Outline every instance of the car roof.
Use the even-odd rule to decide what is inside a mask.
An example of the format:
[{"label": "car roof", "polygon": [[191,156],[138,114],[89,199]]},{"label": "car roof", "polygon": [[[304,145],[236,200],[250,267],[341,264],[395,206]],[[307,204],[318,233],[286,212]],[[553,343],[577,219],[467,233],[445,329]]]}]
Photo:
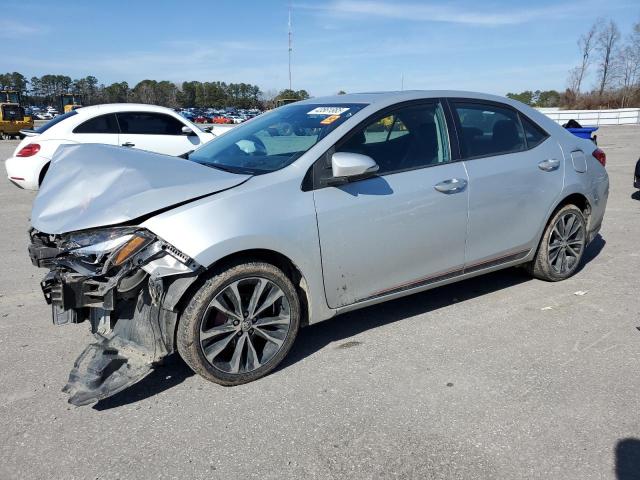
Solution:
[{"label": "car roof", "polygon": [[128,112],[132,111],[141,112],[159,112],[166,113],[175,111],[165,107],[155,105],[131,103],[115,103],[113,104],[104,104],[82,107],[75,110],[80,114],[90,116],[100,114],[119,112]]},{"label": "car roof", "polygon": [[499,96],[476,92],[452,90],[405,90],[399,91],[365,92],[312,98],[295,103],[315,104],[320,103],[365,103],[369,104],[397,102],[401,101],[428,98],[455,97],[468,98],[497,101],[505,103],[508,99]]},{"label": "car roof", "polygon": [[403,91],[364,92],[313,98],[293,103],[294,105],[301,104],[354,104],[361,103],[370,105],[360,113],[368,115],[373,111],[402,102],[407,101],[434,98],[462,98],[491,101],[509,105],[516,108],[545,129],[549,133],[553,132],[562,135],[566,134],[566,130],[548,117],[533,108],[518,101],[505,97],[489,94],[469,91],[455,90],[407,90]]}]

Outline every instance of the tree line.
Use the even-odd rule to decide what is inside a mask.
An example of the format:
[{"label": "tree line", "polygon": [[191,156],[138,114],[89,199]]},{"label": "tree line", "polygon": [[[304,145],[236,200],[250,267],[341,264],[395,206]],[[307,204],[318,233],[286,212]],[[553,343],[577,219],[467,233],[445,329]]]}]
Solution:
[{"label": "tree line", "polygon": [[623,34],[613,20],[598,19],[578,40],[577,44],[580,55],[580,62],[569,71],[566,90],[562,93],[554,90],[532,92],[508,93],[507,96],[536,107],[558,107],[570,109],[587,109],[640,107],[640,21],[634,24],[630,32]]},{"label": "tree line", "polygon": [[245,108],[261,108],[270,107],[279,99],[289,98],[300,99],[310,98],[305,90],[283,90],[265,95],[257,85],[239,83],[187,81],[179,84],[168,81],[159,81],[147,79],[141,81],[131,88],[127,82],[118,82],[107,85],[100,83],[96,77],[91,75],[77,80],[65,75],[49,74],[28,79],[19,72],[0,74],[0,87],[14,89],[20,92],[26,104],[33,105],[56,105],[61,94],[70,93],[82,95],[84,105],[131,102],[160,105],[172,108],[196,107],[205,108],[222,108],[226,107]]}]

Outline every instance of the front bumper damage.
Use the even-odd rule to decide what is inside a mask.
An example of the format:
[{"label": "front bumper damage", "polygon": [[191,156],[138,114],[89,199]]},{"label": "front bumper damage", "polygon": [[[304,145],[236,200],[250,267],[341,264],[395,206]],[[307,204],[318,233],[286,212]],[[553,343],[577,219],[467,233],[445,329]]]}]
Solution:
[{"label": "front bumper damage", "polygon": [[70,394],[69,403],[78,406],[90,404],[115,394],[144,378],[161,359],[175,350],[174,339],[178,302],[189,286],[195,281],[202,269],[196,262],[160,239],[153,237],[146,246],[117,268],[84,262],[65,249],[62,236],[47,235],[32,229],[29,252],[33,265],[49,269],[41,284],[45,300],[51,305],[53,324],[61,325],[89,322],[95,340],[78,357],[70,373],[68,382],[62,390]]}]

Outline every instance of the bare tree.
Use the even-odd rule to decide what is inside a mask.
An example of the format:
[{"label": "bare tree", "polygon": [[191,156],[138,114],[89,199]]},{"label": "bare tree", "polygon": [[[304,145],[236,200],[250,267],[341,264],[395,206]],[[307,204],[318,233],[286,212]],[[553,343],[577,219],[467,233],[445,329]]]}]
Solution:
[{"label": "bare tree", "polygon": [[614,63],[616,59],[616,50],[618,42],[620,39],[620,32],[617,26],[613,20],[609,20],[609,22],[601,29],[596,38],[595,43],[595,48],[599,55],[599,66],[598,70],[599,78],[599,95],[602,96],[605,90],[612,82],[614,75]]},{"label": "bare tree", "polygon": [[[629,46],[632,52],[633,57],[637,62],[636,66],[640,69],[640,20],[634,26],[629,38]],[[636,79],[636,86],[640,89],[640,72],[638,72],[638,76]]]},{"label": "bare tree", "polygon": [[629,36],[627,42],[617,55],[616,64],[621,97],[621,107],[624,108],[629,100],[634,94],[635,89],[640,87],[640,22],[633,26],[632,32]]},{"label": "bare tree", "polygon": [[629,99],[633,94],[635,88],[640,80],[640,55],[633,48],[631,44],[624,47],[618,54],[616,62],[617,76],[619,80],[619,84],[621,97],[621,107],[625,108]]},{"label": "bare tree", "polygon": [[594,47],[597,31],[597,23],[594,23],[587,33],[582,35],[578,41],[578,45],[582,58],[581,64],[573,69],[570,74],[569,86],[576,94],[580,92],[580,89],[585,76],[591,61],[590,57]]}]

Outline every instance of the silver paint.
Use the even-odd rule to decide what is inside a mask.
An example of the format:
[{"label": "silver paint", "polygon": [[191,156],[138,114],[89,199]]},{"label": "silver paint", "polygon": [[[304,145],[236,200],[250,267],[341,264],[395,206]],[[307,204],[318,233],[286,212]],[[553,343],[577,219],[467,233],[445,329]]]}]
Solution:
[{"label": "silver paint", "polygon": [[[162,156],[143,158],[146,154],[140,151],[132,188],[118,184],[134,161],[124,160],[125,151],[109,149],[109,167],[91,167],[96,185],[92,188],[90,175],[83,175],[82,154],[70,163],[72,176],[64,182],[65,172],[59,167],[60,175],[48,175],[34,208],[33,225],[41,231],[56,233],[122,222],[206,193],[217,193],[151,216],[140,224],[207,268],[226,256],[249,250],[269,250],[287,257],[301,273],[308,296],[311,324],[343,312],[531,260],[546,224],[556,206],[571,193],[585,195],[592,209],[586,232],[590,240],[602,223],[609,187],[607,172],[590,154],[596,147],[589,141],[575,137],[537,111],[507,98],[468,92],[444,91],[408,91],[386,93],[354,94],[307,100],[307,104],[363,102],[370,104],[334,130],[288,167],[271,173],[249,178],[217,171]],[[371,178],[341,186],[308,191],[301,189],[303,179],[314,162],[355,126],[379,110],[405,101],[445,97],[461,97],[491,100],[514,106],[544,128],[551,136],[537,148],[524,152],[451,163]],[[567,165],[574,151],[584,152],[588,172],[580,173]],[[419,280],[435,276],[440,280],[426,285]],[[459,277],[447,278],[449,271],[464,271]],[[557,168],[539,168],[548,163],[557,163]],[[473,271],[465,272],[464,265],[474,265]],[[90,198],[86,209],[82,200]],[[503,264],[495,260],[508,258]]]}]

